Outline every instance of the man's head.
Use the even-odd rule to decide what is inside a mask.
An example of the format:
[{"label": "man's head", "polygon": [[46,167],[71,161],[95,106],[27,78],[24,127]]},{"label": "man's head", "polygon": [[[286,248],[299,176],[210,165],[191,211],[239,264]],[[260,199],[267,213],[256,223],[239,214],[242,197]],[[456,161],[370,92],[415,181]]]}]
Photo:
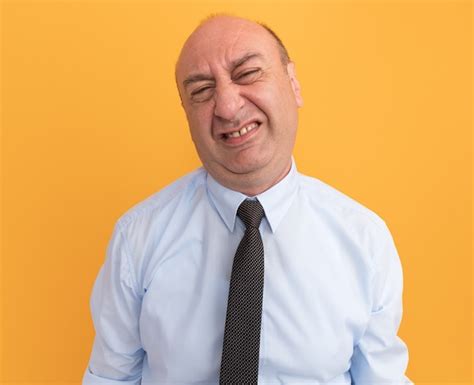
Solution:
[{"label": "man's head", "polygon": [[283,178],[289,170],[298,121],[297,109],[302,105],[299,85],[295,75],[294,64],[287,59],[288,55],[275,36],[265,27],[249,20],[228,16],[217,16],[209,19],[199,26],[185,42],[176,66],[176,80],[195,146],[204,166],[215,179],[226,187],[251,195],[255,195],[266,190]]}]

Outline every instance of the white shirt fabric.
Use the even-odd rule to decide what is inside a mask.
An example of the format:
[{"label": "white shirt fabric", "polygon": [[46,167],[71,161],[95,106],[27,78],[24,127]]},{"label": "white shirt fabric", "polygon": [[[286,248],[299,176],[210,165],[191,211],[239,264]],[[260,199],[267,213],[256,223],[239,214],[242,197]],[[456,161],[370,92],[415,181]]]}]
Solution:
[{"label": "white shirt fabric", "polygon": [[[298,173],[294,161],[289,174],[272,188],[256,196],[266,212],[260,226],[265,256],[265,268],[259,373],[259,384],[327,384],[350,385],[411,384],[405,375],[408,359],[406,346],[397,335],[402,313],[402,273],[400,261],[390,233],[382,219],[371,211],[321,181]],[[91,309],[96,335],[89,363],[83,378],[83,385],[102,384],[120,385],[160,384],[218,384],[230,277],[234,254],[246,228],[236,215],[237,209],[246,196],[222,186],[201,168],[177,181],[131,209],[118,220],[107,251],[107,256],[95,282],[91,298]]]}]

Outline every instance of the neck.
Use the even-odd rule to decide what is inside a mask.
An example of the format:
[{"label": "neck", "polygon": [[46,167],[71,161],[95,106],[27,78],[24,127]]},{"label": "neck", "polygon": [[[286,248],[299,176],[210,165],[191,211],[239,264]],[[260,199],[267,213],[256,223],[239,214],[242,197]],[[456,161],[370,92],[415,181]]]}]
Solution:
[{"label": "neck", "polygon": [[232,190],[237,191],[250,197],[258,195],[269,189],[278,183],[289,173],[292,164],[291,158],[287,165],[280,172],[276,173],[269,178],[267,173],[261,177],[249,176],[248,175],[236,174],[226,178],[211,174],[215,180],[219,182],[222,185]]}]

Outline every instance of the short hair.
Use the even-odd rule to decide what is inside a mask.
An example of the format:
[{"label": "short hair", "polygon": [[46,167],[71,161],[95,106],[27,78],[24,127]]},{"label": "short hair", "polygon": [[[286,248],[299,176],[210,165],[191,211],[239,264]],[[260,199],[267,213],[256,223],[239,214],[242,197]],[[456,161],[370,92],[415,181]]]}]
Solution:
[{"label": "short hair", "polygon": [[290,58],[287,49],[278,35],[267,25],[262,22],[257,22],[257,24],[261,26],[266,30],[267,30],[277,43],[280,54],[281,60],[284,65],[288,64],[290,62]]}]

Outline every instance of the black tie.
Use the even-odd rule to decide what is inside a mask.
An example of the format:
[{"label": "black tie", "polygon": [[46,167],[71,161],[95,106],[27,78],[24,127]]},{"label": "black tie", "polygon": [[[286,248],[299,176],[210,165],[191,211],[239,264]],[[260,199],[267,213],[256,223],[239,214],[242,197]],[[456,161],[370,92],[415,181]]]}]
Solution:
[{"label": "black tie", "polygon": [[246,226],[246,231],[238,247],[234,258],[229,291],[224,337],[220,376],[220,385],[256,385],[258,381],[259,351],[264,277],[264,252],[262,239],[259,230],[259,226],[265,212],[259,201],[245,200],[239,207],[237,214]]}]

